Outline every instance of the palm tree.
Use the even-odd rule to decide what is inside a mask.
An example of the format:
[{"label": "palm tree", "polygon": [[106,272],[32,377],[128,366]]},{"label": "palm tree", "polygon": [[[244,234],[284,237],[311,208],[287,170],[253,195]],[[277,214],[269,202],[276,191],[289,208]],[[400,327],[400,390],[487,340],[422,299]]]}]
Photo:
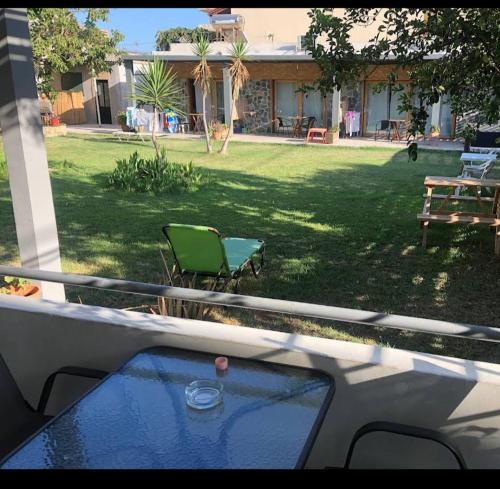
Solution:
[{"label": "palm tree", "polygon": [[156,152],[157,157],[160,157],[159,145],[156,138],[156,126],[159,112],[163,112],[167,108],[183,116],[184,112],[180,108],[180,97],[182,90],[177,82],[175,73],[172,72],[172,68],[168,69],[165,62],[155,57],[152,62],[148,62],[145,69],[140,72],[140,78],[136,81],[135,88],[135,94],[131,94],[130,98],[136,101],[138,105],[149,105],[153,107],[152,141]]},{"label": "palm tree", "polygon": [[249,73],[246,67],[243,63],[246,59],[247,47],[247,43],[241,40],[237,40],[232,45],[230,55],[232,59],[232,64],[229,70],[232,83],[232,101],[231,114],[229,124],[229,129],[225,141],[220,151],[221,155],[226,153],[230,137],[233,131],[233,114],[236,109],[236,103],[238,99],[241,87],[250,77]]},{"label": "palm tree", "polygon": [[210,87],[212,75],[210,67],[207,61],[207,57],[210,52],[210,44],[207,38],[201,35],[197,38],[193,48],[193,53],[201,59],[192,72],[196,83],[200,88],[202,92],[202,105],[203,123],[207,148],[207,152],[211,153],[212,149],[206,119],[206,98],[210,90]]}]

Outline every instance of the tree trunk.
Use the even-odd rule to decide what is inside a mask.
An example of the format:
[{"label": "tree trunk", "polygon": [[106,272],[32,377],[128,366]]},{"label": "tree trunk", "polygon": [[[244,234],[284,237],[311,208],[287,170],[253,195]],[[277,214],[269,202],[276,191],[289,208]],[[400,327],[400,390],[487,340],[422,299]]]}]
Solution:
[{"label": "tree trunk", "polygon": [[202,111],[203,123],[206,141],[207,148],[207,152],[210,153],[212,152],[212,146],[211,148],[210,138],[207,125],[206,116],[206,96],[203,92],[202,95]]},{"label": "tree trunk", "polygon": [[158,116],[157,110],[155,106],[153,109],[153,117],[152,130],[151,135],[153,144],[156,154],[157,157],[159,157],[159,146],[156,137],[156,124]]},{"label": "tree trunk", "polygon": [[233,113],[235,112],[236,104],[236,100],[233,98],[231,114],[229,124],[229,128],[225,139],[222,147],[219,152],[221,154],[226,154],[228,145],[229,144],[229,140],[232,134],[234,125],[233,122]]}]

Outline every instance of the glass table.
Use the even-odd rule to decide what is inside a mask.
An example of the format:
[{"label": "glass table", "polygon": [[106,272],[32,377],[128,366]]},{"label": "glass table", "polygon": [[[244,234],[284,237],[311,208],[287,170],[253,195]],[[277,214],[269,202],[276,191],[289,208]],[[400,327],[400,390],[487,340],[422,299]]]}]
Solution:
[{"label": "glass table", "polygon": [[[167,347],[154,347],[140,352],[115,372],[109,375],[87,394],[52,420],[5,459],[1,465],[2,469],[27,468],[39,469],[60,468],[185,468],[299,468],[303,466],[316,437],[333,395],[335,383],[330,376],[317,370],[286,366],[258,360],[229,357],[229,368],[223,377],[217,374],[214,364],[217,355]],[[186,406],[185,386],[197,379],[218,379],[223,385],[223,402],[216,407],[202,411]]]}]

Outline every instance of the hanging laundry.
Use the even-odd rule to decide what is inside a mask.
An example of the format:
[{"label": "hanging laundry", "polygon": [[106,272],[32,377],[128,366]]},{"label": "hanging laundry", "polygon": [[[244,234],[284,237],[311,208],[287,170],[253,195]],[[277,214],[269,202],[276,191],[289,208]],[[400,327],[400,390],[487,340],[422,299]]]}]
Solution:
[{"label": "hanging laundry", "polygon": [[360,113],[352,111],[347,111],[345,115],[345,119],[346,131],[351,138],[353,133],[360,133]]},{"label": "hanging laundry", "polygon": [[169,109],[165,110],[165,114],[167,118],[167,131],[170,133],[175,133],[177,130],[177,116],[175,112]]},{"label": "hanging laundry", "polygon": [[145,130],[149,130],[149,124],[148,115],[146,111],[144,109],[140,108],[141,109],[136,109],[135,115],[136,119],[136,124],[137,128],[142,126]]},{"label": "hanging laundry", "polygon": [[135,107],[127,107],[126,109],[127,121],[126,123],[129,128],[133,128],[136,126],[135,115],[135,111],[136,111]]}]

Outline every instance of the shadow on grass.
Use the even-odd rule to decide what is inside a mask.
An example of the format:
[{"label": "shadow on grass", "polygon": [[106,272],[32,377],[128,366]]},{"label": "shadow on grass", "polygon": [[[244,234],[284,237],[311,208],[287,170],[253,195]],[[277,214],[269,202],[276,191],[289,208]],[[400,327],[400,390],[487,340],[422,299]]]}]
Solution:
[{"label": "shadow on grass", "polygon": [[[421,232],[415,217],[422,207],[423,179],[428,174],[457,175],[457,154],[420,151],[418,163],[407,163],[406,152],[400,151],[383,166],[366,163],[313,171],[307,176],[290,177],[286,181],[227,169],[210,169],[212,184],[195,193],[170,195],[154,195],[127,193],[106,188],[106,173],[81,178],[69,161],[66,175],[58,163],[53,164],[52,182],[62,255],[74,272],[155,283],[160,282],[162,267],[158,249],[167,247],[160,227],[170,222],[214,226],[227,236],[264,238],[267,245],[267,263],[259,280],[248,277],[243,278],[241,290],[245,294],[486,325],[500,326],[498,295],[500,265],[493,253],[493,236],[487,228],[437,225],[430,230],[428,250],[420,248]],[[342,339],[356,337],[362,341],[421,351],[494,361],[500,361],[495,345],[373,327],[304,320],[280,315],[221,309],[214,313],[228,321],[260,327]],[[155,300],[115,293],[68,288],[69,299],[114,307],[128,307]],[[0,257],[6,262],[15,249],[15,232],[12,220],[4,218],[10,211],[10,198],[3,189],[0,198],[1,220],[7,232]]]}]

